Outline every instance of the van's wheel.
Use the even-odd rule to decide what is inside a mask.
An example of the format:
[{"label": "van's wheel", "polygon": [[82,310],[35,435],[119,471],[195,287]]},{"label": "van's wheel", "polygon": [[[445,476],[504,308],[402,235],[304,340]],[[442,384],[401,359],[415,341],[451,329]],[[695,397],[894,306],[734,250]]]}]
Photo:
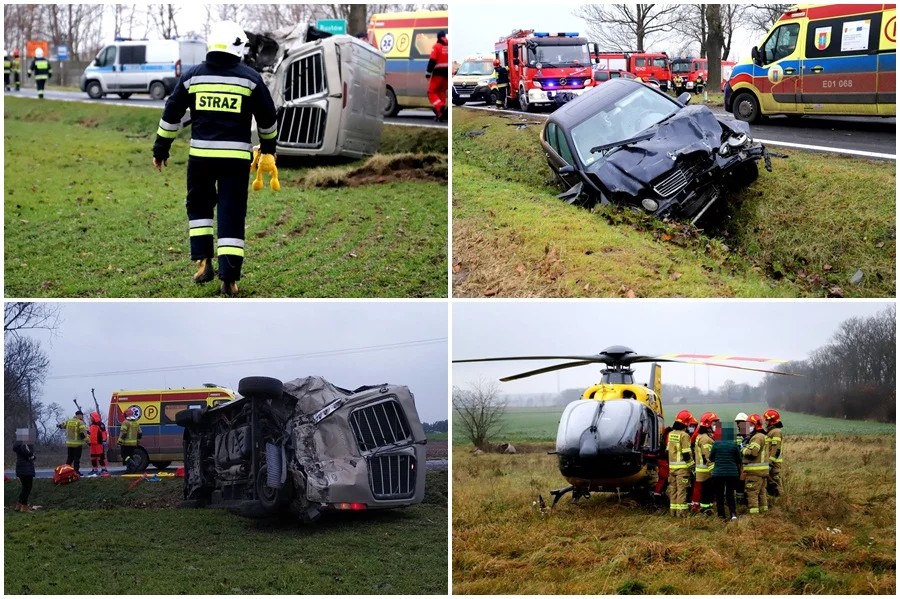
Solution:
[{"label": "van's wheel", "polygon": [[272,488],[267,485],[267,465],[263,464],[258,471],[256,475],[256,491],[258,499],[268,513],[278,513],[287,508],[290,504],[292,496],[292,489],[291,480],[289,477],[280,489]]},{"label": "van's wheel", "polygon": [[135,473],[145,472],[149,464],[149,457],[145,448],[138,446],[129,461],[131,465],[130,470]]},{"label": "van's wheel", "polygon": [[120,98],[125,99],[127,99],[132,96],[132,93],[130,92],[122,92],[124,93],[119,93],[117,94]]},{"label": "van's wheel", "polygon": [[172,461],[153,461],[152,464],[154,466],[160,471],[164,470],[171,465]]},{"label": "van's wheel", "polygon": [[91,81],[87,83],[86,92],[90,98],[95,99],[101,99],[104,95],[102,87],[98,81]]},{"label": "van's wheel", "polygon": [[733,114],[736,119],[749,123],[753,123],[759,120],[760,114],[760,108],[759,103],[755,95],[749,92],[741,92],[733,99]]},{"label": "van's wheel", "polygon": [[452,104],[455,106],[462,106],[466,104],[466,99],[454,98],[452,100]]},{"label": "van's wheel", "polygon": [[244,377],[239,382],[238,391],[243,396],[257,395],[267,397],[280,397],[283,393],[283,384],[280,380],[269,377]]},{"label": "van's wheel", "polygon": [[166,90],[164,85],[160,82],[155,82],[150,85],[149,91],[150,97],[155,100],[162,100],[166,95]]},{"label": "van's wheel", "polygon": [[386,87],[386,94],[384,114],[385,117],[394,117],[399,113],[400,109],[394,91],[390,87]]}]

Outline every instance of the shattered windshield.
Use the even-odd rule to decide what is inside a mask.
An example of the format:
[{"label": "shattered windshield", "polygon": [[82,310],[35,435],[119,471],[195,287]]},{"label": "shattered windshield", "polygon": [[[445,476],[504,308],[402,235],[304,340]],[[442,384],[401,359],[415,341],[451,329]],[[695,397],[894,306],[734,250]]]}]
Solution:
[{"label": "shattered windshield", "polygon": [[587,44],[579,45],[545,45],[541,44],[530,46],[528,50],[529,60],[529,65],[534,65],[538,63],[549,66],[553,65],[557,66],[578,64],[585,65],[591,65]]},{"label": "shattered windshield", "polygon": [[584,165],[588,166],[602,157],[603,153],[591,153],[592,148],[630,139],[676,113],[681,108],[666,97],[643,85],[638,85],[632,92],[605,106],[588,119],[573,127],[571,133],[575,148]]},{"label": "shattered windshield", "polygon": [[464,76],[483,76],[491,75],[494,70],[493,61],[464,61],[455,75]]}]

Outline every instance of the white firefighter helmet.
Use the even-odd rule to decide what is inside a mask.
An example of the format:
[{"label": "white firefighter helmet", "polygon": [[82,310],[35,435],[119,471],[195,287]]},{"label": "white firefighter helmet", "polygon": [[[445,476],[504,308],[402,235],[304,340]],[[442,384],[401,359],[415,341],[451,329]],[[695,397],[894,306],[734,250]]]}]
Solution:
[{"label": "white firefighter helmet", "polygon": [[3,52],[3,53],[5,57],[8,53],[7,49],[5,48],[4,47]]},{"label": "white firefighter helmet", "polygon": [[44,52],[42,48],[39,47],[35,49],[35,58],[43,58],[44,56]]},{"label": "white firefighter helmet", "polygon": [[748,418],[747,414],[743,412],[739,412],[735,417],[735,422],[743,421],[747,421],[747,417]]},{"label": "white firefighter helmet", "polygon": [[239,57],[243,57],[245,53],[247,44],[249,40],[242,27],[232,21],[221,21],[213,25],[210,31],[208,42],[208,52],[224,52]]}]

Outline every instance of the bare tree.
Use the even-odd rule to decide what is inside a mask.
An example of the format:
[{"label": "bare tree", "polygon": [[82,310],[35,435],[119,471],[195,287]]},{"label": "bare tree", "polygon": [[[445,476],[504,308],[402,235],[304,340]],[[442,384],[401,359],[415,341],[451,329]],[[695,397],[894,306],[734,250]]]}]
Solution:
[{"label": "bare tree", "polygon": [[34,330],[46,330],[53,336],[61,323],[59,304],[42,302],[38,303],[32,302],[6,302],[4,306],[4,333],[16,338],[20,336],[23,331]]},{"label": "bare tree", "polygon": [[745,21],[748,29],[753,32],[758,32],[765,33],[769,31],[774,23],[793,5],[789,4],[746,4]]},{"label": "bare tree", "polygon": [[[706,58],[707,31],[706,4],[685,4],[679,6],[677,18],[680,36],[690,41],[688,45],[690,48],[699,47],[699,53],[696,55],[702,58]],[[693,49],[688,49],[686,53],[693,53]]]},{"label": "bare tree", "polygon": [[503,418],[507,404],[507,400],[499,398],[498,383],[491,381],[480,380],[470,384],[470,389],[465,389],[454,387],[452,398],[454,417],[465,435],[475,447],[483,449],[491,438],[499,434],[503,428]]},{"label": "bare tree", "polygon": [[169,4],[150,4],[147,8],[149,19],[162,39],[170,39],[175,36],[179,36],[176,17],[181,9],[181,5]]},{"label": "bare tree", "polygon": [[724,43],[723,21],[721,11],[721,5],[717,4],[711,4],[707,6],[706,14],[708,35],[707,35],[708,67],[708,84],[712,84],[712,88],[715,92],[719,90],[719,83],[722,78],[722,71],[721,67],[722,57],[722,50]]},{"label": "bare tree", "polygon": [[747,5],[737,4],[724,4],[720,6],[723,39],[722,52],[722,61],[728,60],[731,53],[732,45],[735,33],[743,27],[746,13],[748,9]]},{"label": "bare tree", "polygon": [[43,4],[43,18],[41,22],[41,30],[35,32],[48,39],[52,46],[65,45],[69,47],[71,58],[77,60],[94,55],[99,48],[102,38],[102,25],[105,6],[97,4]]},{"label": "bare tree", "polygon": [[667,33],[672,31],[677,20],[679,6],[666,4],[603,4],[601,5],[584,5],[576,9],[572,15],[585,20],[590,37],[601,45],[601,50],[615,50],[619,51],[634,50],[642,52],[650,45],[661,43]]}]

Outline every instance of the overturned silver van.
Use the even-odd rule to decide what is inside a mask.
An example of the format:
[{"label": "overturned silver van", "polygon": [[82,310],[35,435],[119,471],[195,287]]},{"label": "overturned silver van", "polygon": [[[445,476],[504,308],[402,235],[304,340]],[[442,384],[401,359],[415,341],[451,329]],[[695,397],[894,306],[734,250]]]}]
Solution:
[{"label": "overturned silver van", "polygon": [[184,428],[184,507],[220,506],[250,517],[292,514],[307,523],[316,519],[324,512],[334,510],[355,511],[404,507],[420,503],[425,495],[426,437],[418,416],[413,395],[407,387],[386,384],[362,387],[352,391],[335,386],[320,377],[310,376],[284,383],[269,377],[250,377],[240,380],[238,392],[244,397],[207,409],[185,410],[176,415],[176,423]]},{"label": "overturned silver van", "polygon": [[311,156],[344,156],[356,158],[371,155],[379,151],[386,84],[384,55],[367,43],[348,35],[331,35],[302,24],[264,35],[252,34],[247,63],[258,70],[269,88],[278,112],[277,152],[282,155]]}]

